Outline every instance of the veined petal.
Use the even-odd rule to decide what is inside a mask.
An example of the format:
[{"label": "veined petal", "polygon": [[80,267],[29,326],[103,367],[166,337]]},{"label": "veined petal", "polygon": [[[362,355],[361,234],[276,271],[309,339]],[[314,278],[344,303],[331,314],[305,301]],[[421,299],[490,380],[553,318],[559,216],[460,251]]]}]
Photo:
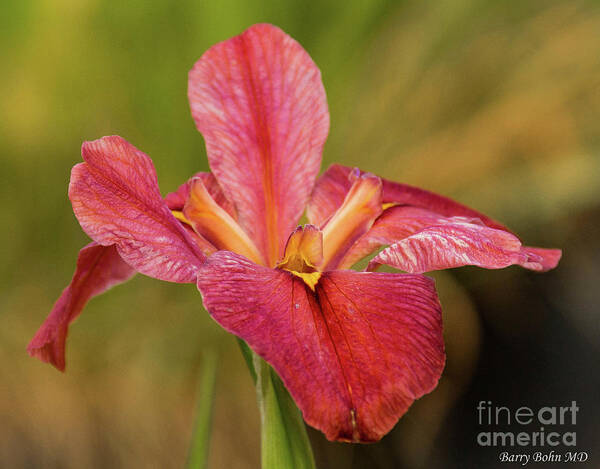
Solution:
[{"label": "veined petal", "polygon": [[85,305],[92,297],[100,294],[116,284],[124,282],[130,278],[136,271],[122,260],[117,251],[115,246],[103,246],[96,243],[92,243],[81,249],[78,258],[75,272],[71,281],[56,302],[51,312],[33,338],[27,348],[29,354],[51,364],[61,371],[65,369],[65,345],[69,324],[78,317]]},{"label": "veined petal", "polygon": [[[471,218],[479,218],[485,225],[495,228],[510,231],[501,224],[481,213],[448,198],[420,188],[398,183],[381,178],[383,187],[382,204],[408,205],[421,208],[449,217],[457,216]],[[307,215],[310,222],[318,226],[328,219],[342,203],[352,184],[350,178],[353,168],[333,163],[318,179],[312,194],[307,210]]]},{"label": "veined petal", "polygon": [[283,270],[261,267],[233,253],[222,251],[210,257],[200,270],[198,284],[205,306],[215,320],[226,329],[242,338],[277,371],[301,410],[307,423],[323,431],[329,440],[375,442],[388,432],[414,401],[435,387],[444,365],[444,356],[440,307],[432,280],[419,275],[340,271],[323,273],[313,292],[301,279]]},{"label": "veined petal", "polygon": [[448,217],[457,217],[474,218],[479,220],[485,225],[489,227],[510,232],[510,230],[500,223],[476,210],[472,209],[449,198],[429,191],[412,186],[383,179],[383,204],[400,204],[423,208]]},{"label": "veined petal", "polygon": [[387,208],[377,219],[370,230],[351,247],[339,265],[339,269],[351,268],[355,263],[374,252],[381,247],[393,244],[398,241],[418,232],[425,228],[454,222],[465,223],[463,222],[484,225],[478,218],[446,217],[431,211],[416,207],[400,205]]},{"label": "veined petal", "polygon": [[77,165],[72,170],[69,193],[74,212],[85,232],[96,242],[105,246],[115,245],[121,257],[139,272],[158,279],[176,282],[194,282],[199,265],[204,261],[205,256],[186,229],[175,218],[160,195],[155,169],[150,158],[120,137],[113,136],[82,144],[82,155],[85,162]]},{"label": "veined petal", "polygon": [[[347,268],[384,245],[391,245],[428,227],[432,230],[427,233],[439,239],[438,230],[444,230],[436,225],[447,225],[456,222],[460,225],[467,223],[475,225],[472,229],[463,232],[459,237],[472,235],[482,242],[472,242],[472,248],[487,246],[496,239],[500,244],[492,250],[498,255],[504,252],[502,259],[498,256],[495,264],[490,256],[486,261],[475,251],[471,255],[461,254],[462,262],[458,257],[451,261],[452,252],[448,253],[447,264],[441,261],[443,242],[416,243],[423,249],[432,249],[432,252],[420,252],[421,258],[440,258],[435,262],[420,261],[427,270],[422,270],[415,265],[409,272],[424,272],[428,270],[436,270],[433,265],[457,266],[471,264],[489,268],[500,268],[504,265],[518,264],[531,270],[544,271],[556,267],[561,255],[561,250],[520,246],[520,252],[509,254],[503,243],[517,238],[510,230],[498,222],[479,212],[443,196],[405,184],[396,183],[382,178],[382,204],[385,209],[372,228],[355,243],[339,264],[338,268]],[[309,221],[318,225],[325,223],[342,204],[352,185],[352,168],[333,164],[318,180],[311,197],[307,211]],[[507,233],[513,236],[499,236],[476,226],[480,225]],[[459,239],[455,254],[464,250]],[[383,256],[392,261],[391,250]],[[418,237],[401,245],[413,244],[415,239],[422,239]],[[402,260],[403,265],[410,267],[408,260]],[[371,269],[378,264],[374,259]]]},{"label": "veined petal", "polygon": [[228,199],[234,203],[240,224],[257,246],[271,267],[280,259],[288,236],[300,218],[320,167],[322,148],[328,134],[329,118],[325,93],[318,68],[298,43],[276,27],[264,23],[250,28],[240,35],[211,47],[194,66],[189,75],[189,98],[193,117],[199,130],[205,138],[210,166]]},{"label": "veined petal", "polygon": [[377,255],[369,264],[368,270],[374,270],[379,264],[385,264],[410,273],[422,273],[435,270],[471,265],[492,269],[502,268],[516,264],[534,270],[542,270],[554,267],[558,261],[559,250],[542,250],[551,252],[555,262],[544,263],[538,254],[538,250],[530,251],[531,248],[523,248],[518,238],[510,233],[482,225],[460,222],[449,222],[441,225],[427,227],[416,233],[396,242]]},{"label": "veined petal", "polygon": [[317,180],[309,200],[306,211],[307,217],[310,223],[320,227],[325,223],[342,204],[353,183],[350,179],[353,169],[348,167],[337,164],[332,164]]}]

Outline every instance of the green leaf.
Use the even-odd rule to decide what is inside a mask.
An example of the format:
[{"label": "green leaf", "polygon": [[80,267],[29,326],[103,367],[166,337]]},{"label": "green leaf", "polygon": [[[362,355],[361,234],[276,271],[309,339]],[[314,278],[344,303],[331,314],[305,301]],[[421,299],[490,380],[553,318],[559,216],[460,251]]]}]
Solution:
[{"label": "green leaf", "polygon": [[194,431],[188,458],[187,469],[203,469],[207,468],[209,450],[215,388],[218,357],[214,350],[208,350],[204,356],[196,400],[196,418]]},{"label": "green leaf", "polygon": [[257,375],[256,371],[254,367],[254,355],[251,349],[243,339],[236,337],[238,344],[240,347],[243,356],[245,360],[251,375],[254,383],[256,384],[257,379]]},{"label": "green leaf", "polygon": [[296,405],[278,376],[272,368],[254,353],[254,369],[257,375],[257,394],[261,417],[261,449],[262,469],[315,469],[314,457],[303,419]]}]

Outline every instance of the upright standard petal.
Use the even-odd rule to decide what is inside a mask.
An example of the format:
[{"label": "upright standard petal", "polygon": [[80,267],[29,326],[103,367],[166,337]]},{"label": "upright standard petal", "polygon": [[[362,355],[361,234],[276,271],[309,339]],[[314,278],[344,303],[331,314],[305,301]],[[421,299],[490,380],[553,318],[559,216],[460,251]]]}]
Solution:
[{"label": "upright standard petal", "polygon": [[276,27],[264,23],[251,27],[242,34],[212,47],[199,60],[190,72],[188,93],[193,117],[198,128],[205,138],[210,166],[229,200],[233,202],[237,210],[239,223],[256,244],[271,267],[280,259],[288,236],[300,218],[320,167],[322,148],[329,130],[329,117],[325,93],[318,68],[298,43]]},{"label": "upright standard petal", "polygon": [[158,279],[176,282],[194,282],[199,265],[204,261],[205,256],[190,234],[172,214],[159,192],[155,169],[150,158],[120,137],[113,136],[82,144],[82,155],[85,162],[77,165],[72,170],[69,193],[74,212],[85,232],[96,242],[105,246],[115,245],[120,256],[139,272]]},{"label": "upright standard petal", "polygon": [[75,272],[70,283],[56,302],[50,314],[34,336],[27,348],[29,354],[51,364],[61,371],[65,369],[65,345],[69,324],[78,317],[85,305],[92,297],[100,294],[116,284],[124,282],[130,278],[135,272],[118,254],[115,246],[103,246],[96,243],[92,243],[81,249],[78,258]]},{"label": "upright standard petal", "polygon": [[261,267],[236,254],[222,251],[210,257],[200,270],[197,283],[207,309],[215,320],[229,331],[241,337],[278,372],[309,424],[323,431],[329,440],[361,442],[377,441],[390,430],[415,399],[432,390],[436,385],[444,365],[444,355],[440,307],[432,280],[419,275],[340,271],[324,272],[313,290],[298,277],[287,271]]}]

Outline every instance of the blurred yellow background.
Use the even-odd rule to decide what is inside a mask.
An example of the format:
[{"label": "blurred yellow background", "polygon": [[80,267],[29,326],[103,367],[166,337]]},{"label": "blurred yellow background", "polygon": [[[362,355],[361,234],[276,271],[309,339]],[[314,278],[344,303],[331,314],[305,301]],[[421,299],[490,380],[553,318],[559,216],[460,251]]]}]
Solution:
[{"label": "blurred yellow background", "polygon": [[91,468],[183,467],[192,430],[195,390],[203,353],[210,349],[220,353],[213,437],[210,458],[211,468],[256,468],[259,463],[259,418],[252,384],[234,339],[219,328],[204,311],[195,286],[168,284],[140,276],[92,301],[70,330],[66,375],[27,356],[25,347],[72,276],[78,249],[88,242],[72,213],[66,193],[71,167],[80,161],[80,142],[117,133],[154,158],[163,194],[173,190],[196,171],[208,169],[203,141],[190,116],[187,100],[187,71],[206,49],[258,22],[273,22],[299,41],[321,69],[330,107],[332,125],[322,167],[337,161],[451,196],[509,225],[529,245],[563,248],[564,258],[556,271],[540,276],[514,267],[499,272],[469,268],[435,274],[444,310],[448,363],[439,388],[417,403],[380,445],[356,446],[329,443],[317,432],[310,433],[319,467],[368,468],[500,467],[495,449],[476,447],[475,405],[480,399],[514,405],[564,404],[576,399],[583,411],[577,430],[581,449],[598,453],[600,306],[600,4],[588,0],[502,2],[478,0],[409,1],[193,0],[172,1],[8,0],[0,4],[0,135],[2,291],[0,297],[0,467]]}]

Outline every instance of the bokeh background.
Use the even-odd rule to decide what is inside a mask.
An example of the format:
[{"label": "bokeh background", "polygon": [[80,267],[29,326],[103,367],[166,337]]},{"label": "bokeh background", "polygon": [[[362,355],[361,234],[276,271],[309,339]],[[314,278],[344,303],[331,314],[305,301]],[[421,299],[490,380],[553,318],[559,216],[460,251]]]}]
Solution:
[{"label": "bokeh background", "polygon": [[72,274],[78,249],[88,242],[73,216],[66,192],[71,167],[79,161],[81,141],[119,133],[154,159],[163,192],[172,191],[192,173],[207,169],[204,144],[191,119],[186,96],[188,69],[211,44],[235,35],[256,22],[274,22],[301,42],[321,68],[330,106],[332,129],[324,154],[324,167],[336,160],[454,197],[506,223],[530,245],[563,248],[564,258],[556,271],[541,275],[513,267],[499,271],[464,268],[435,274],[444,310],[448,363],[438,389],[419,401],[380,444],[363,446],[329,443],[316,431],[309,432],[320,468],[481,468],[508,467],[498,461],[499,448],[479,448],[476,406],[481,399],[509,407],[578,404],[577,449],[591,453],[587,467],[600,467],[600,375],[598,371],[600,339],[600,4],[588,0],[526,0],[515,2],[472,0],[419,1],[185,0],[173,1],[7,0],[0,3],[0,217],[1,282],[0,307],[0,467],[14,468],[178,468],[184,465],[192,432],[197,383],[204,353],[215,350],[219,358],[210,464],[212,468],[256,468],[259,464],[259,419],[253,386],[234,339],[215,325],[203,309],[195,286],[171,285],[140,276],[92,301],[70,331],[65,375],[27,356],[24,349]]}]

